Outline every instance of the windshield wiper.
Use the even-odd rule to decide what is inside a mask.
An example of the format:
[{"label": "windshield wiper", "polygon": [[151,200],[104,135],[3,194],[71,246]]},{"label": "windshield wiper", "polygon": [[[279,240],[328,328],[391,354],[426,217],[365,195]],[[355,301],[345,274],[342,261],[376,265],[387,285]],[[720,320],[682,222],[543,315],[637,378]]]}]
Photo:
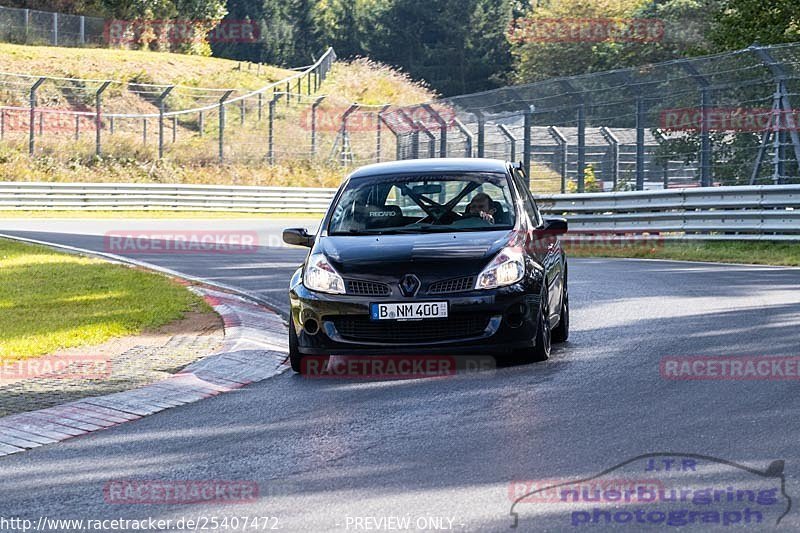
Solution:
[{"label": "windshield wiper", "polygon": [[330,236],[341,236],[376,235],[380,235],[389,233],[393,233],[395,230],[391,228],[383,229],[379,229],[367,229],[357,230],[353,229],[345,230],[341,230],[329,233]]}]

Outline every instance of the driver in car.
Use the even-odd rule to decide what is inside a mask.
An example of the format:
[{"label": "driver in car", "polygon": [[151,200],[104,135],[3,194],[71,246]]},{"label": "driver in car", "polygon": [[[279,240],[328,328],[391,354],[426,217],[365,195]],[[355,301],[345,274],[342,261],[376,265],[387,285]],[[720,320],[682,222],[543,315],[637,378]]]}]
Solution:
[{"label": "driver in car", "polygon": [[480,192],[475,195],[469,203],[466,210],[466,214],[469,216],[481,217],[485,221],[491,224],[494,224],[494,219],[495,209],[492,200],[486,193]]}]

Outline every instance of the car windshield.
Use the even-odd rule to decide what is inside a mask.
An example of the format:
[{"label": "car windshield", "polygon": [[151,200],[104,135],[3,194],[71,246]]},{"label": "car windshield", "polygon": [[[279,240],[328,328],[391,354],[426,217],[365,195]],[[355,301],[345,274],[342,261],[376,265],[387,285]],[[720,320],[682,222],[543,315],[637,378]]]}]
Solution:
[{"label": "car windshield", "polygon": [[348,184],[333,209],[328,231],[330,235],[417,233],[464,231],[481,231],[512,228],[515,221],[515,210],[507,176],[502,173],[469,172],[454,174],[419,174],[356,178]]}]

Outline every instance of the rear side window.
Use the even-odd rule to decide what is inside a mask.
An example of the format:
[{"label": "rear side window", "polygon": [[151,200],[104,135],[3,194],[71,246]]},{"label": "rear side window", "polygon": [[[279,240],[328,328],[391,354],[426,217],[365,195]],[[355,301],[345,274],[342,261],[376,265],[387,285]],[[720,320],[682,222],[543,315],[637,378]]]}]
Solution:
[{"label": "rear side window", "polygon": [[531,221],[536,227],[542,226],[542,220],[534,199],[526,184],[525,178],[521,171],[514,169],[514,180],[523,202],[523,206]]}]

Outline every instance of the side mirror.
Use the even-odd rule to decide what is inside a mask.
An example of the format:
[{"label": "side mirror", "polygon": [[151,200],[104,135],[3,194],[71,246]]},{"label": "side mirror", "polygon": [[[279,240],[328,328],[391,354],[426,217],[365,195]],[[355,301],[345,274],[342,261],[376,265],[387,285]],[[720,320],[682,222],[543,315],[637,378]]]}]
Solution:
[{"label": "side mirror", "polygon": [[283,240],[286,244],[299,246],[312,247],[314,243],[314,236],[309,234],[305,228],[289,228],[283,230],[282,236]]},{"label": "side mirror", "polygon": [[566,218],[549,218],[544,220],[544,230],[547,232],[558,235],[559,234],[565,234],[568,230],[568,224]]}]

